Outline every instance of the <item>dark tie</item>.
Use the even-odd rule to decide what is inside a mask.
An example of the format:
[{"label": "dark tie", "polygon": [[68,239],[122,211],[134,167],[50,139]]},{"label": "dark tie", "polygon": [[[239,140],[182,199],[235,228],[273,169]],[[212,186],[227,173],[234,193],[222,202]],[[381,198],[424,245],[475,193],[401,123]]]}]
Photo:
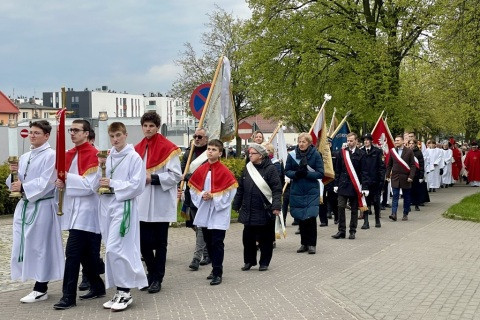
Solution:
[{"label": "dark tie", "polygon": [[370,153],[370,149],[365,150],[367,151],[367,155],[368,154]]}]

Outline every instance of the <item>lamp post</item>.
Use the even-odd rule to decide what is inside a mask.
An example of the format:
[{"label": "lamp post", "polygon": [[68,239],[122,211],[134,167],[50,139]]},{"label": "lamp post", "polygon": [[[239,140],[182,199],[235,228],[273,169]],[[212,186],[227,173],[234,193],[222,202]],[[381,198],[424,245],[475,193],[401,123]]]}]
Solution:
[{"label": "lamp post", "polygon": [[[108,155],[108,145],[109,147],[108,139],[109,141],[108,134],[108,123],[107,125],[108,117],[108,113],[105,111],[100,111],[98,120],[98,130],[99,152],[97,155],[98,157],[107,159]],[[99,194],[112,194],[114,193],[111,187],[101,187],[97,190]],[[106,178],[106,166],[104,162],[101,165],[102,174],[102,178]]]},{"label": "lamp post", "polygon": [[[18,168],[19,159],[18,152],[18,140],[17,123],[15,119],[10,119],[8,125],[8,136],[9,152],[8,163]],[[18,181],[18,173],[17,169],[11,171],[11,181],[14,182]],[[18,198],[22,196],[21,192],[15,192],[11,191],[9,197],[12,198]]]}]

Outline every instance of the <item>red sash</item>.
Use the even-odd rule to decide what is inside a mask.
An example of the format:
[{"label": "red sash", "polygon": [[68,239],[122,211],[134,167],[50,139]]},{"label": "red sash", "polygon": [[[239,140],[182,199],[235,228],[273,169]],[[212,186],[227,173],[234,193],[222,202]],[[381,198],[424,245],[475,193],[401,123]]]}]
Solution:
[{"label": "red sash", "polygon": [[149,139],[145,138],[139,143],[135,147],[136,152],[137,152],[143,160],[148,146],[146,166],[147,172],[152,172],[157,170],[161,168],[172,158],[177,155],[181,153],[180,148],[161,135],[157,133]]},{"label": "red sash", "polygon": [[368,209],[367,206],[366,200],[361,191],[361,185],[355,170],[351,161],[349,153],[346,149],[342,149],[342,153],[344,161],[344,163],[353,186],[357,194],[358,203],[360,211],[364,211]]},{"label": "red sash", "polygon": [[238,184],[233,174],[229,170],[226,166],[219,161],[212,164],[206,162],[196,169],[190,178],[188,184],[188,186],[196,192],[199,193],[203,191],[206,177],[209,171],[211,171],[211,188],[210,192],[213,196],[222,194],[230,190],[238,187]]},{"label": "red sash", "polygon": [[86,142],[81,145],[73,148],[67,151],[65,157],[66,171],[69,171],[73,160],[77,153],[77,157],[78,175],[84,176],[98,169],[98,164],[97,149],[88,142]]},{"label": "red sash", "polygon": [[408,173],[410,172],[410,168],[408,164],[402,159],[394,147],[390,150],[393,152],[391,152],[394,158],[406,171]]},{"label": "red sash", "polygon": [[418,159],[415,157],[414,156],[415,164],[416,168],[419,169],[420,169],[420,167]]}]

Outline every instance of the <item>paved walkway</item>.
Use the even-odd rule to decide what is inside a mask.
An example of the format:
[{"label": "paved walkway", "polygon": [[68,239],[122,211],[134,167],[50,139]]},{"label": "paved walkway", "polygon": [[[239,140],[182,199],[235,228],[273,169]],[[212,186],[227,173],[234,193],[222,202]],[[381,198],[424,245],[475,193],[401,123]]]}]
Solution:
[{"label": "paved walkway", "polygon": [[341,239],[336,240],[329,237],[336,232],[336,225],[318,229],[317,255],[296,254],[300,237],[294,234],[296,228],[288,225],[288,239],[278,241],[269,271],[259,273],[257,267],[247,272],[239,271],[243,264],[241,235],[243,225],[233,224],[227,233],[223,283],[212,288],[206,278],[211,269],[206,266],[195,272],[188,270],[194,244],[194,232],[185,228],[171,229],[166,274],[161,292],[153,295],[136,290],[132,291],[134,302],[126,311],[115,313],[102,309],[102,303],[114,296],[111,288],[105,298],[89,301],[77,301],[77,307],[63,311],[54,310],[51,306],[61,298],[61,282],[50,283],[48,300],[34,304],[20,304],[19,299],[30,291],[33,284],[10,282],[8,261],[10,253],[11,219],[0,219],[0,301],[2,319],[121,319],[125,318],[148,319],[385,319],[480,319],[480,224],[445,219],[440,216],[450,205],[480,189],[457,185],[453,189],[441,190],[431,194],[432,202],[418,212],[412,212],[408,222],[392,222],[387,219],[389,211],[382,211],[382,229],[358,230],[356,240]]}]

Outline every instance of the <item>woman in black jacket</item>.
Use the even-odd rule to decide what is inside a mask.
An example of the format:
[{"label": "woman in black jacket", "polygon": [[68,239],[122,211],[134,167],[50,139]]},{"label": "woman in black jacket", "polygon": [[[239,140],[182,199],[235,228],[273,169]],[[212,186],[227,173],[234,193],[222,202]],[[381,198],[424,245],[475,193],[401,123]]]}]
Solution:
[{"label": "woman in black jacket", "polygon": [[234,199],[232,208],[239,212],[239,221],[244,224],[243,237],[242,239],[244,247],[244,265],[241,269],[245,272],[257,264],[257,251],[256,242],[258,239],[260,250],[259,271],[266,271],[270,263],[273,252],[273,242],[275,230],[275,215],[280,214],[282,188],[277,170],[270,160],[266,149],[261,145],[253,143],[248,150],[251,164],[246,164],[254,167],[266,183],[271,191],[272,199],[271,204],[265,195],[253,179],[249,171],[245,168],[239,181],[239,185],[236,195]]},{"label": "woman in black jacket", "polygon": [[413,150],[415,158],[415,164],[417,168],[412,184],[411,195],[411,204],[415,206],[415,211],[420,211],[419,205],[423,203],[425,198],[425,193],[427,193],[426,187],[423,183],[424,177],[424,159],[422,151],[418,147],[418,141],[415,139],[413,139],[408,142],[408,147]]}]

